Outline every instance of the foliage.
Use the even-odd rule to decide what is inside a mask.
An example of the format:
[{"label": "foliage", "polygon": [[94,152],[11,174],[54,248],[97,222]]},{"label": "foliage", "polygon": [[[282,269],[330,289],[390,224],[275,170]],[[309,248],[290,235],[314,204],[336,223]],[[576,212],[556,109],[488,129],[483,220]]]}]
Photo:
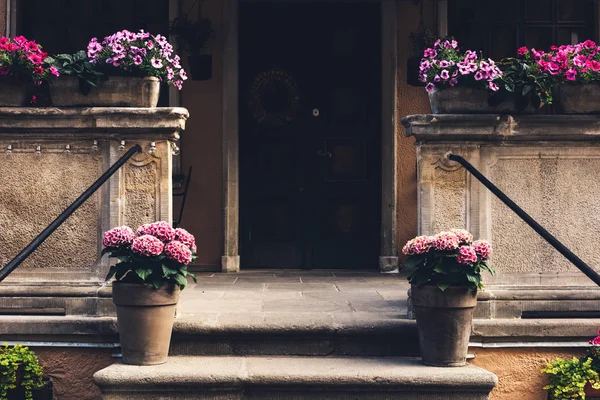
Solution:
[{"label": "foliage", "polygon": [[502,72],[502,79],[501,90],[496,93],[492,98],[492,102],[500,102],[505,100],[514,94],[517,110],[522,111],[530,104],[536,109],[540,108],[544,104],[552,104],[552,86],[554,82],[552,75],[548,72],[540,69],[537,63],[530,52],[526,52],[515,58],[506,58],[501,61],[499,65]]},{"label": "foliage", "polygon": [[434,236],[419,236],[409,241],[402,249],[403,253],[408,256],[404,266],[409,272],[408,278],[410,283],[418,286],[429,285],[434,285],[443,291],[452,286],[465,287],[473,291],[483,288],[481,272],[486,271],[494,275],[494,271],[487,263],[492,251],[490,244],[483,240],[473,241],[473,237],[469,232],[459,229],[455,229],[448,232],[442,232]]},{"label": "foliage", "polygon": [[427,83],[426,90],[430,92],[437,88],[451,87],[461,85],[485,88],[496,92],[499,88],[497,83],[503,74],[493,60],[480,58],[476,52],[471,50],[461,51],[456,40],[448,38],[436,40],[433,47],[425,49],[419,68],[419,77],[422,83]]},{"label": "foliage", "polygon": [[549,375],[549,384],[543,387],[545,390],[549,390],[549,398],[553,400],[574,399],[585,399],[584,387],[589,383],[596,389],[600,389],[600,380],[598,374],[592,367],[593,360],[590,358],[581,359],[574,357],[571,359],[556,358],[552,363],[547,363],[542,372]]},{"label": "foliage", "polygon": [[8,390],[16,388],[17,372],[20,366],[22,366],[23,374],[20,385],[25,389],[25,396],[26,400],[32,400],[32,390],[43,387],[44,383],[42,379],[43,375],[43,368],[39,363],[37,356],[29,348],[19,344],[12,347],[5,344],[0,351],[0,400],[6,400],[8,397]]},{"label": "foliage", "polygon": [[105,37],[100,43],[96,37],[91,39],[87,48],[87,54],[91,63],[95,65],[97,70],[111,76],[126,76],[157,77],[162,81],[181,89],[183,82],[188,77],[180,64],[180,57],[173,54],[173,47],[164,36],[151,34],[142,30],[137,33],[124,30]]},{"label": "foliage", "polygon": [[103,243],[104,247],[102,254],[108,253],[110,257],[117,258],[119,262],[110,268],[106,281],[114,276],[118,281],[130,283],[150,284],[155,288],[171,284],[178,285],[182,290],[186,287],[188,275],[195,281],[195,275],[187,271],[187,265],[196,258],[196,249],[195,238],[182,228],[173,229],[169,223],[163,221],[140,226],[135,234],[131,228],[125,226],[114,228],[104,234]]},{"label": "foliage", "polygon": [[190,20],[187,12],[171,21],[169,29],[170,33],[174,36],[177,41],[183,45],[188,55],[198,54],[204,47],[209,39],[213,36],[214,32],[212,28],[212,22],[210,19],[201,17],[194,21]]},{"label": "foliage", "polygon": [[88,94],[92,87],[96,87],[104,74],[96,69],[95,65],[91,63],[85,51],[81,50],[73,54],[58,54],[48,58],[46,61],[54,67],[62,75],[78,77],[79,83],[79,88],[82,94]]},{"label": "foliage", "polygon": [[58,71],[53,67],[48,65],[47,60],[48,54],[41,49],[43,48],[34,41],[30,41],[21,35],[11,39],[2,35],[0,38],[0,79],[17,82],[32,82],[38,85],[49,78],[52,75],[58,76]]}]

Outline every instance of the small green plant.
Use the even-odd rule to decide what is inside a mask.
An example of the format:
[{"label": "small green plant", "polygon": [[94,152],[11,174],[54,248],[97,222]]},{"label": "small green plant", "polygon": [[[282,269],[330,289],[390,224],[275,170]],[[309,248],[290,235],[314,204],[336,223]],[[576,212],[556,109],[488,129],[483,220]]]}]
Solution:
[{"label": "small green plant", "polygon": [[94,64],[91,63],[85,51],[81,50],[73,54],[60,54],[49,57],[46,61],[58,71],[60,75],[71,76],[77,77],[79,82],[79,89],[82,94],[88,94],[92,87],[98,86],[100,79],[102,79],[104,75],[102,72],[98,71]]},{"label": "small green plant", "polygon": [[571,359],[556,358],[552,363],[547,363],[542,372],[549,375],[549,384],[543,387],[549,391],[549,398],[553,400],[576,399],[586,399],[584,388],[589,382],[593,388],[600,389],[600,379],[598,374],[592,367],[593,359],[588,357],[583,359],[574,357]]},{"label": "small green plant", "polygon": [[7,400],[9,390],[16,388],[17,378],[17,374],[20,373],[19,369],[21,368],[23,374],[19,385],[25,389],[25,396],[26,400],[33,400],[33,395],[32,390],[43,387],[44,383],[42,379],[43,375],[43,368],[40,364],[37,355],[27,347],[19,344],[12,346],[5,344],[0,352],[0,400]]}]

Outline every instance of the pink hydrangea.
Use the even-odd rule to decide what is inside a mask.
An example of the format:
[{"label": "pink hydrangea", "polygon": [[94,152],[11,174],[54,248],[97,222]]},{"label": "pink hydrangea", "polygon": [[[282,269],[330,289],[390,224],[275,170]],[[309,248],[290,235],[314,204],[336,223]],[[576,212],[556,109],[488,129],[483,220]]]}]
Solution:
[{"label": "pink hydrangea", "polygon": [[162,253],[164,249],[164,245],[162,241],[155,236],[147,235],[144,235],[134,238],[132,243],[131,248],[133,252],[139,255],[151,257],[152,256],[158,256]]},{"label": "pink hydrangea", "polygon": [[472,243],[473,241],[473,237],[471,233],[463,229],[452,229],[450,232],[455,234],[458,238],[461,244]]},{"label": "pink hydrangea", "polygon": [[470,246],[460,246],[459,251],[459,253],[457,257],[457,262],[467,265],[475,263],[478,261],[477,255],[474,248]]},{"label": "pink hydrangea", "polygon": [[484,240],[480,240],[473,242],[472,246],[476,252],[482,259],[483,260],[487,260],[490,256],[492,253],[492,247],[488,241]]},{"label": "pink hydrangea", "polygon": [[454,250],[459,247],[460,242],[458,237],[454,233],[450,232],[442,232],[433,237],[433,241],[432,244],[435,249],[439,251],[447,251]]},{"label": "pink hydrangea", "polygon": [[403,248],[402,251],[404,255],[419,255],[423,254],[427,252],[431,249],[432,238],[428,236],[419,236],[407,242]]},{"label": "pink hydrangea", "polygon": [[168,222],[164,221],[160,221],[149,224],[141,225],[137,230],[137,236],[146,235],[151,235],[159,239],[164,242],[168,242],[176,238],[176,231]]},{"label": "pink hydrangea", "polygon": [[589,344],[596,346],[600,346],[600,336],[598,336],[593,339],[589,341]]},{"label": "pink hydrangea", "polygon": [[173,241],[168,243],[165,247],[165,253],[168,258],[174,261],[176,261],[184,265],[189,264],[192,260],[192,253],[189,247],[183,243],[179,241]]},{"label": "pink hydrangea", "polygon": [[110,248],[117,248],[130,245],[135,237],[133,230],[127,226],[121,226],[112,229],[104,233],[103,238],[103,246]]},{"label": "pink hydrangea", "polygon": [[195,252],[196,245],[195,244],[195,237],[190,233],[184,229],[182,228],[179,228],[175,229],[176,234],[176,238],[175,239],[181,242],[187,246],[190,247],[191,250]]}]

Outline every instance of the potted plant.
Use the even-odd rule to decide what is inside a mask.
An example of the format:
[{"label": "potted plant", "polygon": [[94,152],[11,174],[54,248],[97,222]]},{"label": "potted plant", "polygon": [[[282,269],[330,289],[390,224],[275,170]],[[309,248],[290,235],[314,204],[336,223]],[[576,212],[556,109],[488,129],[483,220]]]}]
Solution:
[{"label": "potted plant", "polygon": [[500,89],[491,96],[489,104],[498,105],[504,102],[513,102],[516,112],[533,112],[547,104],[552,104],[552,90],[555,80],[554,76],[555,72],[540,67],[534,55],[536,53],[535,49],[530,50],[526,47],[520,47],[517,52],[517,57],[509,57],[502,60],[499,64],[502,74]]},{"label": "potted plant", "polygon": [[193,80],[209,80],[212,76],[212,56],[208,54],[202,54],[207,42],[213,35],[212,22],[210,19],[202,17],[200,7],[198,9],[198,16],[196,20],[190,19],[189,13],[196,4],[195,2],[187,12],[176,18],[170,23],[170,32],[175,38],[180,45],[187,53],[191,76]]},{"label": "potted plant", "polygon": [[81,50],[73,54],[59,54],[48,58],[47,62],[51,64],[60,74],[60,78],[50,79],[49,84],[51,91],[53,105],[61,107],[73,105],[83,105],[98,103],[98,93],[97,91],[90,95],[92,89],[99,85],[101,78],[105,78],[104,74],[96,69],[95,65],[91,63],[85,51]]},{"label": "potted plant", "polygon": [[29,103],[29,92],[33,85],[39,86],[52,75],[59,75],[58,71],[46,63],[47,54],[35,41],[31,41],[22,36],[18,36],[12,39],[4,36],[0,37],[0,106],[22,106]]},{"label": "potted plant", "polygon": [[537,62],[542,70],[551,72],[557,80],[554,97],[558,112],[568,114],[595,114],[600,113],[600,53],[600,48],[594,41],[589,40],[575,45],[552,46],[548,52],[531,50]]},{"label": "potted plant", "polygon": [[[90,87],[90,92],[85,96],[80,96],[79,85],[74,85],[72,80],[56,79],[52,84],[50,93],[55,102],[59,100],[63,104],[73,106],[111,106],[134,107],[155,107],[158,102],[161,83],[170,84],[180,89],[187,76],[181,65],[179,56],[174,55],[172,46],[163,35],[152,35],[142,30],[136,33],[124,30],[106,37],[101,41],[95,38],[90,39],[87,49],[87,60],[73,59],[76,63],[83,64],[87,70],[82,71],[88,76],[90,71],[86,63],[93,65],[93,71],[104,74],[106,78],[98,81],[98,87]],[[57,100],[61,95],[67,98]],[[67,63],[68,67],[76,68]],[[68,86],[71,90],[63,87]]]},{"label": "potted plant", "polygon": [[421,355],[424,364],[435,366],[460,366],[465,365],[471,329],[472,317],[477,301],[477,290],[483,288],[481,281],[481,272],[486,271],[493,274],[493,269],[486,263],[492,251],[490,244],[484,240],[473,241],[471,233],[461,229],[455,229],[447,232],[442,232],[434,236],[419,236],[407,242],[402,251],[407,257],[404,267],[409,271],[408,279],[411,284],[410,294],[417,321]]},{"label": "potted plant", "polygon": [[12,346],[5,344],[0,351],[0,399],[33,400],[36,390],[44,387],[46,383],[43,379],[43,368],[40,364],[36,354],[27,347],[19,344]]},{"label": "potted plant", "polygon": [[422,86],[426,85],[419,79],[419,70],[420,62],[425,50],[433,46],[436,39],[432,32],[425,27],[424,18],[424,1],[418,0],[414,2],[419,4],[420,17],[419,24],[419,30],[416,32],[411,32],[409,35],[409,40],[411,44],[411,54],[407,61],[407,84],[413,86]]},{"label": "potted plant", "polygon": [[195,280],[195,276],[187,271],[187,265],[195,259],[196,250],[195,237],[182,228],[174,229],[168,222],[162,221],[140,226],[135,233],[130,227],[124,226],[118,227],[106,232],[103,237],[103,254],[108,253],[110,257],[118,258],[119,262],[110,268],[106,280],[110,280],[114,276],[116,280],[112,284],[113,302],[116,306],[120,340],[124,364],[151,365],[166,363],[175,311],[180,291],[186,287],[188,276]]},{"label": "potted plant", "polygon": [[600,379],[598,373],[592,367],[593,362],[592,358],[588,357],[579,358],[575,357],[569,359],[558,358],[551,362],[546,364],[542,372],[548,375],[549,383],[543,389],[548,390],[548,400],[579,399],[585,399],[587,394],[592,394],[594,390],[600,389]]}]

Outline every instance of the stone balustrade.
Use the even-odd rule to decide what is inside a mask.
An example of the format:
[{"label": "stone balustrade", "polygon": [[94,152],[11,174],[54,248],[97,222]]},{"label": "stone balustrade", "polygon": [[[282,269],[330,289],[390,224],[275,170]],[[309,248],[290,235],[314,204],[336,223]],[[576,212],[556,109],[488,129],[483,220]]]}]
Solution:
[{"label": "stone balustrade", "polygon": [[464,157],[535,219],[592,267],[600,269],[600,146],[600,118],[595,116],[533,115],[526,116],[474,115],[413,115],[402,119],[408,135],[415,137],[417,149],[419,234],[430,234],[456,227],[468,229],[475,237],[489,240],[495,248],[492,263],[497,271],[497,277],[485,277],[489,290],[481,295],[479,299],[496,302],[486,311],[478,310],[481,317],[519,317],[525,313],[590,311],[599,309],[600,292],[591,281],[547,243],[515,214],[457,163],[448,160],[446,155],[449,151]]},{"label": "stone balustrade", "polygon": [[[108,259],[100,257],[102,232],[112,227],[125,224],[135,227],[140,224],[160,220],[172,221],[172,156],[175,143],[184,127],[189,112],[182,108],[75,108],[71,109],[45,108],[0,108],[0,265],[4,265],[20,251],[129,148],[139,143],[145,151],[137,154],[58,229],[6,280],[0,291],[15,291],[15,285],[38,285],[38,290],[51,290],[40,284],[48,283],[56,289],[88,284],[97,285],[103,280],[108,268]],[[23,289],[23,296],[33,289]]]}]

